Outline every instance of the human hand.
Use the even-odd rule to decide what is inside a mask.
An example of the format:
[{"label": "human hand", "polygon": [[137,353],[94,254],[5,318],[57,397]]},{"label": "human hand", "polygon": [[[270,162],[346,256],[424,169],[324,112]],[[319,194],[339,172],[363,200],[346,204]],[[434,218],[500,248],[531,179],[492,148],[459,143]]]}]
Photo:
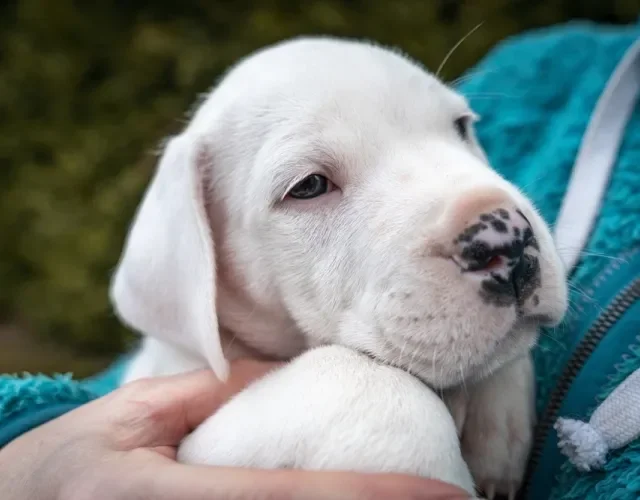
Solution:
[{"label": "human hand", "polygon": [[229,380],[223,384],[209,370],[134,382],[39,427],[16,439],[0,451],[0,498],[7,500],[125,500],[139,499],[169,500],[320,499],[414,499],[437,500],[468,498],[468,494],[456,487],[415,477],[391,474],[361,474],[349,472],[238,469],[183,465],[175,461],[176,448],[182,439],[235,393],[276,365],[272,363],[244,360],[232,364]]}]

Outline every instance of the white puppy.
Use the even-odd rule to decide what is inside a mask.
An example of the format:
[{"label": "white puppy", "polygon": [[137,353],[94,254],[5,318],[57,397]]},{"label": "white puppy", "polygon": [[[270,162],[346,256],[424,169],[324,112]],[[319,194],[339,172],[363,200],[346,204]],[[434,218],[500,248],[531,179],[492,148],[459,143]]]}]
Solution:
[{"label": "white puppy", "polygon": [[110,294],[121,319],[147,336],[127,379],[174,373],[209,366],[225,378],[228,360],[249,354],[282,359],[299,358],[245,390],[194,432],[179,451],[182,461],[214,464],[410,472],[472,488],[452,417],[431,390],[444,391],[462,438],[463,454],[477,483],[486,490],[511,493],[523,475],[533,424],[533,377],[529,353],[541,324],[557,324],[567,307],[565,276],[547,227],[525,196],[491,169],[473,133],[474,115],[463,98],[403,55],[372,44],[326,38],[305,38],[282,43],[258,52],[239,63],[205,99],[182,134],[170,139],[130,232]]}]

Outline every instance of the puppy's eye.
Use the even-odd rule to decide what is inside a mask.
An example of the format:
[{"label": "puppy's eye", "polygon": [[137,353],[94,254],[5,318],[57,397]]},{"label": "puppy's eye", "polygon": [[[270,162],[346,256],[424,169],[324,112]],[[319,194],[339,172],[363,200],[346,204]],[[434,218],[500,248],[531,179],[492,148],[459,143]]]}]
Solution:
[{"label": "puppy's eye", "polygon": [[462,116],[454,121],[454,126],[458,135],[462,140],[467,141],[469,138],[469,129],[471,122],[471,116]]},{"label": "puppy's eye", "polygon": [[314,174],[307,177],[292,187],[288,194],[291,198],[298,199],[311,199],[328,193],[333,190],[333,184],[324,176],[318,174]]}]

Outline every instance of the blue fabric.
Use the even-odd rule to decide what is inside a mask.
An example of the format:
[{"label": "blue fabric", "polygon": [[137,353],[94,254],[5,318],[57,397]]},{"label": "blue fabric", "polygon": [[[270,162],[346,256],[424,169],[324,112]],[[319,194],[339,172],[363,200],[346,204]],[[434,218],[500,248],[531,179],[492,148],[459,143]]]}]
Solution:
[{"label": "blue fabric", "polygon": [[[508,179],[518,185],[535,202],[543,216],[552,226],[555,222],[577,152],[593,109],[609,78],[625,52],[640,35],[640,24],[623,27],[604,26],[581,22],[536,31],[507,40],[498,46],[460,82],[459,88],[482,118],[477,132],[494,167]],[[630,119],[600,215],[583,257],[571,279],[571,309],[564,324],[553,331],[545,331],[535,352],[538,388],[537,409],[540,416],[573,349],[597,316],[621,288],[621,283],[640,275],[638,266],[620,269],[640,247],[640,106],[636,106]],[[553,430],[541,460],[544,469],[537,476],[527,499],[640,499],[640,443],[635,443],[611,455],[604,473],[580,473],[558,454],[556,436]],[[564,416],[584,418],[628,375],[640,366],[640,345],[637,310],[633,309],[608,334],[572,386]]]},{"label": "blue fabric", "polygon": [[[622,371],[619,365],[629,358],[629,352],[638,345],[638,336],[640,332],[640,301],[636,301],[632,306],[627,309],[621,318],[609,327],[606,334],[577,375],[570,390],[563,400],[558,416],[571,418],[587,421],[597,406],[613,389],[610,385],[612,379],[618,382],[621,372],[627,374],[634,369],[634,364],[627,364]],[[589,478],[593,486],[601,480],[598,473],[579,474],[559,451],[557,434],[552,430],[546,437],[542,458],[533,475],[528,498],[566,498],[562,493],[562,487],[575,483],[577,477]],[[633,280],[640,276],[640,248],[622,262],[615,261],[613,266],[607,266],[606,278],[599,281],[600,285],[594,291],[592,297],[593,303],[601,305],[603,309]],[[597,311],[587,310],[574,330],[570,331],[572,341],[578,341],[598,317]],[[640,482],[624,496],[616,498],[640,498]],[[560,475],[561,469],[576,477],[563,483],[554,479]],[[636,453],[627,451],[621,455],[627,460]],[[583,491],[580,491],[578,498],[588,498]],[[611,474],[606,481],[613,480]],[[603,498],[597,495],[593,498]]]},{"label": "blue fabric", "polygon": [[106,394],[117,387],[128,360],[124,358],[99,375],[82,381],[74,380],[70,374],[53,376],[22,374],[24,375],[0,375],[0,448],[18,436],[87,402]]},{"label": "blue fabric", "polygon": [[[523,190],[538,206],[544,218],[554,224],[578,148],[594,106],[610,75],[628,47],[640,34],[640,26],[612,27],[583,23],[572,23],[529,33],[506,41],[495,48],[458,86],[481,116],[478,134],[494,167]],[[554,331],[545,332],[535,353],[539,390],[536,409],[541,412],[572,349],[609,298],[600,296],[615,293],[616,258],[629,258],[629,253],[640,246],[640,109],[636,109],[632,115],[602,210],[585,254],[572,278],[572,310],[564,324]],[[97,378],[84,381],[74,381],[69,376],[52,378],[40,376],[0,377],[0,445],[46,420],[108,392],[118,386],[125,359]],[[640,443],[634,443],[612,455],[603,473],[580,474],[567,463],[562,463],[545,478],[546,494],[531,499],[634,499],[640,496]],[[637,329],[619,325],[608,339],[606,362],[601,360],[593,370],[601,377],[587,392],[581,383],[571,390],[580,408],[593,407],[630,373],[640,367],[640,342]]]}]

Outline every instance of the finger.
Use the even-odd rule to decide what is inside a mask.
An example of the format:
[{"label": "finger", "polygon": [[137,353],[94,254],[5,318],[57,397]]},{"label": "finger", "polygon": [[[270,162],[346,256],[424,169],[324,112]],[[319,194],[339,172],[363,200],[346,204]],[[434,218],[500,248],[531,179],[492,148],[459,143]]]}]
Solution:
[{"label": "finger", "polygon": [[150,452],[155,453],[159,455],[163,458],[167,458],[173,461],[177,460],[177,448],[174,446],[159,446],[148,449]]},{"label": "finger", "polygon": [[104,420],[105,411],[108,419],[105,432],[116,449],[128,450],[140,447],[170,446],[175,444],[192,429],[213,412],[217,404],[216,395],[221,383],[210,370],[200,370],[173,376],[141,380],[129,384],[115,391],[101,401],[104,408],[102,412],[93,410],[92,414],[95,420]]},{"label": "finger", "polygon": [[283,365],[283,362],[264,361],[260,361],[253,359],[241,359],[233,362],[231,365],[230,375],[226,383],[222,384],[218,393],[219,406],[223,404],[236,394],[241,391],[251,383],[265,375],[265,374]]},{"label": "finger", "polygon": [[140,381],[122,388],[110,403],[110,411],[116,416],[114,421],[119,431],[118,436],[119,449],[131,449],[139,447],[174,446],[220,406],[249,383],[278,364],[252,361],[247,361],[232,367],[231,375],[227,383],[220,382],[211,370],[200,370],[183,374]]},{"label": "finger", "polygon": [[152,498],[159,500],[179,499],[184,500],[222,500],[229,499],[240,500],[275,499],[298,500],[386,500],[391,499],[406,500],[440,500],[469,499],[470,495],[457,487],[436,481],[427,480],[411,476],[362,474],[346,472],[318,472],[295,470],[266,470],[202,467],[177,464],[164,465],[161,470],[153,469],[153,475],[147,476],[148,484],[144,486],[153,493]]}]

